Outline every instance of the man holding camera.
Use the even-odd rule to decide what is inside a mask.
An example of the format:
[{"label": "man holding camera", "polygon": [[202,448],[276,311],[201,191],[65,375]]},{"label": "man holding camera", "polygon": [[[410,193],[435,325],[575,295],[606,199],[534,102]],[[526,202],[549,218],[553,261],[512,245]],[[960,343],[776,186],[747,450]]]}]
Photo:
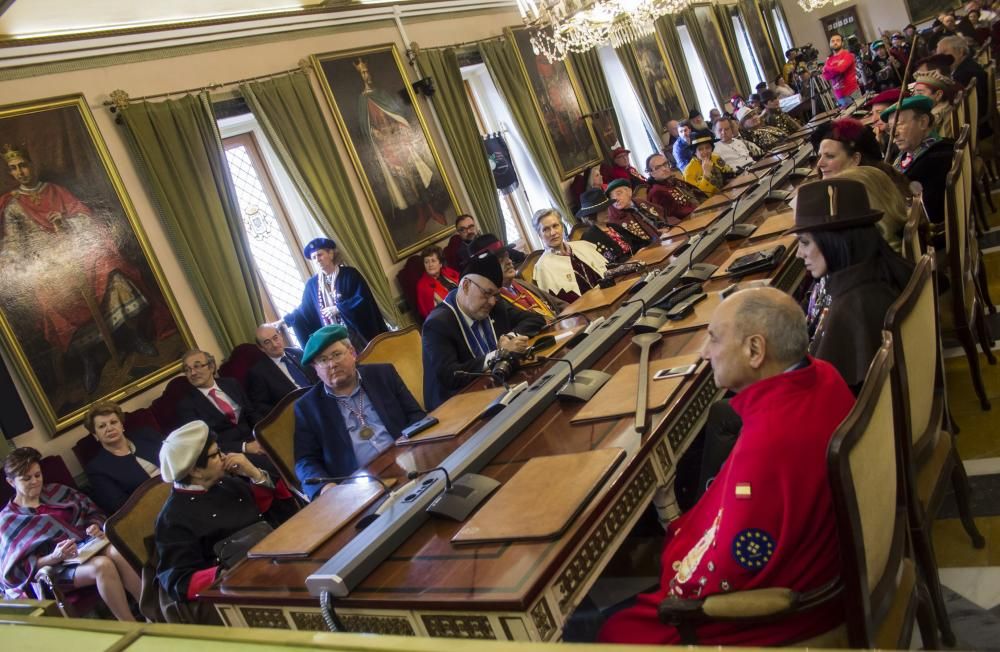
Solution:
[{"label": "man holding camera", "polygon": [[534,312],[522,310],[503,300],[498,301],[503,283],[503,273],[500,261],[490,252],[481,252],[473,257],[463,271],[457,288],[453,290],[432,310],[423,326],[422,335],[424,379],[424,404],[431,411],[466,386],[475,375],[486,372],[501,352],[523,353],[528,347],[528,338],[544,327],[544,317]]}]

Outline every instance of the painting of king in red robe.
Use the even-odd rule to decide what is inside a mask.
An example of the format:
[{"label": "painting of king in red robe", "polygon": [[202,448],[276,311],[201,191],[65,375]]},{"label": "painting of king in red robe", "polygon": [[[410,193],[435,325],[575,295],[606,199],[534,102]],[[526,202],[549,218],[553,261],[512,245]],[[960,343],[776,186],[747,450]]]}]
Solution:
[{"label": "painting of king in red robe", "polygon": [[0,109],[0,152],[7,172],[0,186],[0,309],[5,344],[20,372],[21,384],[51,428],[58,430],[74,423],[91,402],[110,396],[123,397],[171,374],[190,337],[175,314],[135,215],[82,98],[78,96]]},{"label": "painting of king in red robe", "polygon": [[342,135],[347,145],[370,202],[375,210],[383,236],[394,259],[399,260],[450,233],[458,214],[455,199],[394,46],[386,45],[368,49],[317,55],[313,59]]}]

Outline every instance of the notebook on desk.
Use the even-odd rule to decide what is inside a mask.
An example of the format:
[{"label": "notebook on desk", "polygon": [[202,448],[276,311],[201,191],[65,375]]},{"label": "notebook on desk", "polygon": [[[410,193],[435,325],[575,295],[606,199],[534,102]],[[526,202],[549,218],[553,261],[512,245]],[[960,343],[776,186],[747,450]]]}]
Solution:
[{"label": "notebook on desk", "polygon": [[608,448],[568,454],[532,458],[525,463],[451,539],[454,544],[476,544],[496,542],[542,540],[556,538],[564,532],[597,492],[603,488],[607,479],[626,456],[622,448]]},{"label": "notebook on desk", "polygon": [[767,218],[754,232],[750,237],[751,240],[758,240],[780,234],[794,226],[794,210],[787,210],[775,214]]},{"label": "notebook on desk", "polygon": [[561,311],[560,316],[565,316],[577,313],[581,313],[609,306],[626,294],[635,282],[634,278],[626,280],[619,280],[615,285],[605,289],[597,287],[590,289],[579,298]]},{"label": "notebook on desk", "polygon": [[[636,410],[638,387],[638,364],[632,364],[621,367],[604,386],[577,413],[570,421],[575,424],[583,422],[612,418],[618,418],[634,414]],[[688,354],[659,360],[653,360],[649,362],[648,409],[654,411],[664,408],[677,390],[688,376],[680,376],[653,381],[653,378],[659,371],[696,363],[700,360],[700,354]]]}]

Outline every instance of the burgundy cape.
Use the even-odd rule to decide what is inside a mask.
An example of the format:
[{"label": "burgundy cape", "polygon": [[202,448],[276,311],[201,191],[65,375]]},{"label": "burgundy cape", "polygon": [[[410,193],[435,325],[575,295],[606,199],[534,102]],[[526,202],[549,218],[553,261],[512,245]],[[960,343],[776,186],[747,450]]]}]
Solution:
[{"label": "burgundy cape", "polygon": [[[656,593],[639,595],[636,604],[611,616],[600,632],[601,642],[648,644],[679,644],[678,630],[658,621],[657,606],[671,593],[692,599],[725,592],[783,586],[801,592],[827,584],[841,573],[831,491],[827,476],[826,453],[831,436],[853,406],[854,396],[836,370],[829,363],[811,358],[808,366],[754,383],[731,399],[731,405],[744,424],[732,453],[704,495],[693,508],[671,524],[662,556],[661,587]],[[713,623],[698,628],[699,645],[775,646],[817,635],[837,627],[844,619],[841,605],[825,606],[777,622],[754,626],[743,623]]]}]

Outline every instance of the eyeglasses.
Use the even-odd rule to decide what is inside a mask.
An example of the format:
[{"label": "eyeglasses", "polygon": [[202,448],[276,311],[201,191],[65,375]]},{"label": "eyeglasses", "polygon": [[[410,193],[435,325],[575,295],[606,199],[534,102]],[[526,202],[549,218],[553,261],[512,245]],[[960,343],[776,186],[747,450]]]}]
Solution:
[{"label": "eyeglasses", "polygon": [[210,460],[214,458],[220,458],[223,454],[222,450],[217,448],[214,453],[208,453],[206,456],[206,460]]},{"label": "eyeglasses", "polygon": [[348,352],[345,350],[340,350],[333,353],[320,357],[313,358],[313,364],[318,365],[325,366],[336,363],[341,361]]},{"label": "eyeglasses", "polygon": [[496,299],[500,294],[499,290],[495,290],[491,291],[485,289],[473,280],[471,278],[467,278],[468,281],[478,288],[483,295],[488,299]]},{"label": "eyeglasses", "polygon": [[190,374],[195,372],[200,371],[210,366],[210,364],[204,363],[199,362],[189,366],[185,365],[183,368],[183,372],[186,374]]},{"label": "eyeglasses", "polygon": [[666,162],[660,164],[651,166],[650,171],[653,172],[663,169],[669,169],[669,164]]}]

